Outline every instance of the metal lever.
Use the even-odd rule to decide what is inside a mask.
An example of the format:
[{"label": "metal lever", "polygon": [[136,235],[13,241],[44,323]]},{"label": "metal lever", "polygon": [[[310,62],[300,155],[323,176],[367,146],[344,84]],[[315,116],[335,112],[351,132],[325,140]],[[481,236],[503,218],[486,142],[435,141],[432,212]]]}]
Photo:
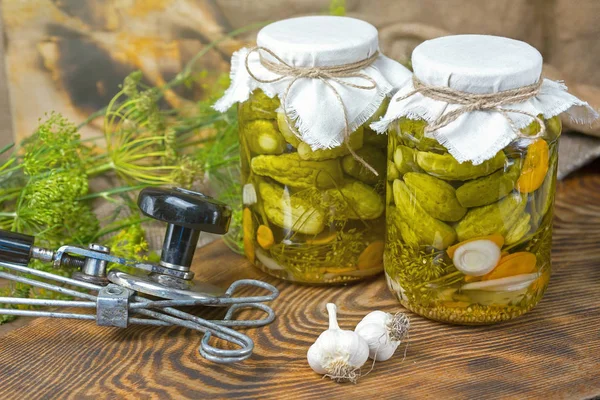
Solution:
[{"label": "metal lever", "polygon": [[219,234],[227,233],[232,213],[228,206],[200,193],[180,188],[169,189],[155,188],[146,188],[139,193],[138,200],[138,206],[143,214],[155,219],[167,222],[168,225],[162,248],[160,264],[166,267],[182,271],[189,270],[201,231]]}]

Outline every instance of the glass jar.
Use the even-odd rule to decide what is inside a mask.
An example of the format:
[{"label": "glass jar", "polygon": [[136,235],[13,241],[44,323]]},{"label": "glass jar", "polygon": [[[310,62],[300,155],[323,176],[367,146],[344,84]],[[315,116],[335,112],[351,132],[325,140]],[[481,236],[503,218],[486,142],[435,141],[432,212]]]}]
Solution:
[{"label": "glass jar", "polygon": [[425,121],[401,118],[388,130],[387,239],[384,264],[388,284],[403,305],[414,312],[438,321],[462,324],[484,324],[507,320],[525,313],[538,303],[547,287],[551,270],[550,256],[554,194],[557,166],[557,143],[561,130],[560,118],[545,119],[546,132],[541,138],[534,138],[540,129],[539,123],[535,122],[521,131],[521,137],[497,153],[495,157],[476,166],[469,162],[459,163],[435,140],[424,136]]},{"label": "glass jar", "polygon": [[[279,278],[296,282],[315,284],[347,283],[376,275],[383,270],[383,260],[385,225],[385,179],[387,138],[367,128],[369,121],[351,134],[348,142],[355,152],[379,172],[377,177],[356,160],[345,145],[330,149],[314,151],[292,131],[293,125],[282,112],[277,112],[280,100],[266,96],[260,89],[256,89],[247,101],[240,104],[238,110],[244,192],[243,226],[245,252],[250,261],[263,271]],[[383,103],[376,118],[386,109],[387,102]]]}]

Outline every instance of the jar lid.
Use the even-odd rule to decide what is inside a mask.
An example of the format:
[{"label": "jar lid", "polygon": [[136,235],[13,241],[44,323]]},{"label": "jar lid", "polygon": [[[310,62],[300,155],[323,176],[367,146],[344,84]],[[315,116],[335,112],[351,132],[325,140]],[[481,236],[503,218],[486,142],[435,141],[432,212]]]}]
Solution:
[{"label": "jar lid", "polygon": [[[306,16],[278,21],[268,25],[260,30],[257,36],[257,45],[271,50],[286,62],[298,66],[329,66],[353,63],[367,58],[375,53],[379,46],[377,29],[372,25],[364,21],[353,18],[332,16]],[[268,57],[268,53],[262,55]]]},{"label": "jar lid", "polygon": [[566,111],[572,119],[580,123],[592,122],[599,115],[585,102],[568,93],[565,84],[541,78],[543,60],[541,55],[536,49],[524,42],[501,37],[482,35],[456,35],[425,41],[414,49],[412,58],[414,77],[399,89],[392,100],[384,117],[370,126],[378,132],[385,132],[390,124],[402,117],[425,120],[430,125],[425,133],[426,137],[436,139],[459,162],[469,161],[476,165],[492,158],[520,135],[519,130],[527,126],[540,115],[547,119]]},{"label": "jar lid", "polygon": [[480,35],[456,35],[438,38],[424,42],[415,48],[412,55],[412,63],[415,76],[424,83],[436,86],[448,87],[458,90],[471,93],[493,93],[518,88],[536,83],[540,79],[543,61],[542,56],[538,50],[524,42],[503,37]]},{"label": "jar lid", "polygon": [[[313,150],[341,146],[346,139],[346,126],[350,132],[366,123],[377,111],[386,97],[391,97],[400,85],[409,79],[411,74],[405,67],[381,54],[378,47],[378,33],[376,28],[367,22],[352,18],[331,16],[307,16],[279,21],[262,28],[257,37],[257,47],[252,49],[244,48],[233,54],[231,62],[231,84],[222,98],[215,103],[214,108],[219,111],[225,111],[238,102],[246,101],[254,90],[259,88],[269,97],[278,96],[283,104],[279,111],[285,111],[296,129],[301,140],[309,145]],[[293,75],[296,69],[304,71],[302,76]],[[318,69],[308,74],[307,69]],[[278,71],[268,64],[280,67]],[[336,74],[332,69],[342,72]]]}]

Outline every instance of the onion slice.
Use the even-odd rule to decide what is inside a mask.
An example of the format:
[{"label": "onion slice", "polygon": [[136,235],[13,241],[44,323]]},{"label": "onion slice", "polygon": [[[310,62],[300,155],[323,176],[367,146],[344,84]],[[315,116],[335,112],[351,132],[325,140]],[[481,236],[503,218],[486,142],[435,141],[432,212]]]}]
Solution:
[{"label": "onion slice", "polygon": [[462,286],[461,290],[465,291],[470,290],[497,291],[515,291],[525,289],[539,277],[541,273],[532,273],[528,274],[524,274],[508,277],[492,280],[468,283]]},{"label": "onion slice", "polygon": [[266,255],[262,250],[258,249],[256,249],[255,254],[257,259],[267,268],[273,270],[283,270],[285,269],[274,260]]},{"label": "onion slice", "polygon": [[482,276],[493,270],[499,262],[501,255],[501,251],[497,244],[490,240],[474,240],[466,243],[455,250],[453,260],[455,267],[461,272],[469,276]]}]

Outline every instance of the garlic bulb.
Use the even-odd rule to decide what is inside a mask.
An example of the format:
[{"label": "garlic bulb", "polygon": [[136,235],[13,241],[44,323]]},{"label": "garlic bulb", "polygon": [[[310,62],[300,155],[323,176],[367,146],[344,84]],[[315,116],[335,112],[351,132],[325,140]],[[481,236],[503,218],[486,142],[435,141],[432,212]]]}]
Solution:
[{"label": "garlic bulb", "polygon": [[340,329],[337,321],[335,304],[329,302],[326,307],[329,315],[329,329],[323,332],[309,349],[307,356],[308,362],[311,368],[317,373],[325,375],[338,382],[350,381],[355,383],[360,375],[360,369],[368,359],[369,353],[369,347],[365,340],[353,331]]},{"label": "garlic bulb", "polygon": [[391,358],[403,339],[407,336],[410,325],[410,321],[406,315],[402,313],[398,313],[395,315],[381,311],[373,311],[365,316],[361,322],[355,327],[355,332],[363,338],[367,343],[369,347],[369,358],[378,361],[384,361]]}]

